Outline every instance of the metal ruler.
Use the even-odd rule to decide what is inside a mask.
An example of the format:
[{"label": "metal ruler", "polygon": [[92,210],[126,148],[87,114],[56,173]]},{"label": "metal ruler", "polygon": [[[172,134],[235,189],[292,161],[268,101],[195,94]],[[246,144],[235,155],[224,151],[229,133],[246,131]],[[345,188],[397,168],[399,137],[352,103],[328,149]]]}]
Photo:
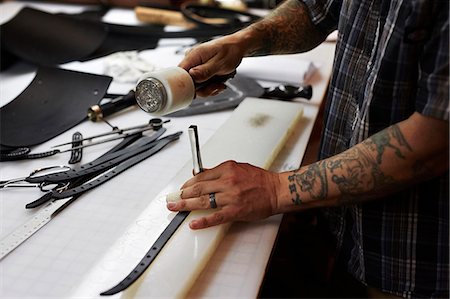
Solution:
[{"label": "metal ruler", "polygon": [[10,234],[4,237],[0,242],[0,260],[1,260],[12,251],[16,248],[40,229],[45,225],[61,210],[65,207],[66,203],[69,203],[72,197],[69,198],[52,201],[38,211],[34,216],[17,228]]}]

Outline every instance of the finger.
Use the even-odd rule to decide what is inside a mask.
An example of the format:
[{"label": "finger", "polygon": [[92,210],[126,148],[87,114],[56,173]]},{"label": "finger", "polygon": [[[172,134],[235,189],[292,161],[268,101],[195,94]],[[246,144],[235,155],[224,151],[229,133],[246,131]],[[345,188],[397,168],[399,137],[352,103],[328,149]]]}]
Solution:
[{"label": "finger", "polygon": [[180,189],[180,190],[173,192],[170,193],[166,195],[166,202],[175,202],[181,200],[182,192],[183,194],[183,189]]},{"label": "finger", "polygon": [[221,92],[226,89],[226,85],[222,83],[211,83],[196,90],[196,94],[201,97],[215,96]]},{"label": "finger", "polygon": [[185,56],[183,60],[177,65],[182,68],[183,68],[188,71],[190,69],[198,65],[202,64],[211,57],[211,52],[207,51],[203,51],[202,47],[201,45],[189,49],[189,50],[185,52]]},{"label": "finger", "polygon": [[185,199],[197,197],[204,195],[207,195],[214,192],[214,193],[223,192],[225,191],[225,188],[223,184],[218,180],[211,180],[209,181],[204,181],[198,182],[188,187],[186,187],[182,189],[183,191],[181,195],[180,194],[181,199]]},{"label": "finger", "polygon": [[192,51],[195,47],[190,47],[186,49],[184,53],[185,56],[188,56]]},{"label": "finger", "polygon": [[216,75],[225,75],[231,73],[235,68],[231,68],[224,64],[223,59],[224,59],[223,55],[218,54],[214,54],[214,55],[203,60],[203,63],[200,63],[193,67],[189,69],[189,73],[196,83],[201,83],[206,81]]},{"label": "finger", "polygon": [[226,213],[222,210],[220,210],[208,216],[193,220],[189,223],[190,228],[193,229],[201,229],[221,224],[228,222],[229,220]]},{"label": "finger", "polygon": [[217,170],[217,167],[210,169],[205,169],[201,172],[195,175],[190,179],[184,183],[181,189],[184,189],[195,184],[195,183],[203,181],[208,181],[217,179],[221,176],[221,172]]},{"label": "finger", "polygon": [[[192,175],[194,176],[198,174],[197,172],[196,174],[194,169],[192,169]],[[210,170],[208,168],[202,168],[201,171],[203,171]]]},{"label": "finger", "polygon": [[[212,208],[210,202],[210,194],[206,194],[201,196],[192,198],[184,199],[180,200],[176,202],[170,202],[167,204],[167,208],[171,211],[177,212],[178,211],[184,211],[203,210],[210,209]],[[216,194],[216,204],[218,200]]]},{"label": "finger", "polygon": [[211,78],[216,74],[217,70],[217,69],[214,65],[214,64],[209,63],[210,61],[206,63],[197,65],[189,69],[189,73],[193,79],[195,83],[201,83],[206,81]]}]

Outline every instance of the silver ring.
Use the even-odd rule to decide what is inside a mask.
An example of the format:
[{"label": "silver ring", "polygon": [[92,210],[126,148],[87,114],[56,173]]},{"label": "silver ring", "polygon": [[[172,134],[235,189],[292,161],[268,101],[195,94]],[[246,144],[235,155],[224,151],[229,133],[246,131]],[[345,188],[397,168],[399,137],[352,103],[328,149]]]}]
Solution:
[{"label": "silver ring", "polygon": [[209,196],[210,207],[213,209],[217,208],[216,198],[215,197],[215,193],[213,192],[214,193],[210,193]]}]

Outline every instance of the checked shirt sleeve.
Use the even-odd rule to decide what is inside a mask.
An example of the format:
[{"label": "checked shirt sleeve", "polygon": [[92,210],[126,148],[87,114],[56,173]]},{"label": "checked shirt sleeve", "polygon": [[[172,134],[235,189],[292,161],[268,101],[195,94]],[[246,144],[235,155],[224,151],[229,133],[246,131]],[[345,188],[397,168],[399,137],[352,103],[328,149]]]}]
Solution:
[{"label": "checked shirt sleeve", "polygon": [[445,3],[435,16],[435,21],[431,30],[429,39],[425,42],[420,61],[419,69],[418,90],[416,100],[416,110],[420,113],[424,115],[444,120],[449,120],[449,5],[447,1],[443,1],[439,3]]},{"label": "checked shirt sleeve", "polygon": [[330,0],[298,0],[304,3],[308,11],[312,21],[317,27],[325,33],[328,34],[332,32],[337,29],[337,25],[338,23],[341,6],[342,1]]}]

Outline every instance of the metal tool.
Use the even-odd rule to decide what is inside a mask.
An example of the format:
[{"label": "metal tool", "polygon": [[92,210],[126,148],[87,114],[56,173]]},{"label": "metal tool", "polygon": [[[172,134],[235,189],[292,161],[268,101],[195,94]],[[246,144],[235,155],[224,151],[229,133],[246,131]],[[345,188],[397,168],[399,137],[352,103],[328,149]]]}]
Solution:
[{"label": "metal tool", "polygon": [[49,174],[53,174],[62,172],[72,169],[68,166],[62,165],[58,165],[56,166],[51,166],[37,169],[32,171],[28,176],[1,181],[0,182],[0,189],[6,188],[9,187],[40,187],[39,183],[37,183],[29,184],[28,179],[33,178],[44,176]]},{"label": "metal tool", "polygon": [[[60,153],[69,152],[80,149],[97,145],[109,142],[120,139],[122,139],[131,135],[144,132],[153,129],[150,125],[146,127],[142,128],[126,134],[120,134],[117,136],[109,138],[99,141],[76,146],[63,150],[57,150],[59,154]],[[57,146],[53,146],[52,148],[58,147],[64,145],[59,145]]]},{"label": "metal tool", "polygon": [[196,96],[196,90],[212,83],[222,83],[234,76],[236,72],[221,76],[215,76],[204,82],[200,83],[195,83],[187,71],[179,67],[172,67],[145,74],[140,80],[136,87],[136,91],[135,95],[137,103],[140,108],[148,113],[155,115],[165,115],[182,109],[188,106]]},{"label": "metal tool", "polygon": [[12,233],[3,238],[0,242],[0,261],[7,255],[49,222],[65,205],[70,199],[55,201],[49,203],[39,211],[31,218],[20,226],[15,229]]},{"label": "metal tool", "polygon": [[[43,158],[66,152],[76,151],[82,148],[104,143],[120,139],[122,139],[135,134],[140,135],[145,131],[153,129],[156,130],[161,127],[165,123],[171,121],[169,120],[164,121],[158,118],[159,119],[151,119],[148,124],[121,129],[117,128],[113,129],[113,131],[93,136],[88,137],[80,140],[74,142],[80,142],[87,141],[97,138],[114,134],[119,134],[119,136],[103,140],[98,142],[85,144],[81,146],[76,146],[66,150],[54,149],[49,151],[37,153],[30,153],[30,148],[21,148],[17,151],[15,151],[8,153],[0,153],[0,162],[7,161],[11,161],[29,159],[36,159]],[[71,145],[74,141],[73,141],[53,146],[52,148],[60,147],[66,145]],[[123,132],[127,132],[132,131],[124,135]]]},{"label": "metal tool", "polygon": [[[105,296],[113,295],[124,290],[134,283],[145,271],[154,260],[171,237],[188,216],[191,213],[188,211],[181,212],[178,212],[171,221],[148,251],[134,269],[121,281],[115,286],[108,290],[101,293],[100,295]],[[198,136],[197,126],[191,125],[188,129],[191,147],[194,172],[196,174],[203,171]]]},{"label": "metal tool", "polygon": [[[128,136],[122,133],[132,131],[128,134],[131,134],[139,132],[143,132],[150,129],[157,130],[162,127],[164,123],[170,122],[170,120],[163,120],[159,118],[152,118],[147,124],[129,127],[122,129],[117,128],[109,132],[99,134],[83,138],[84,139],[76,140],[79,142],[91,141],[91,140],[111,135],[118,134],[122,136],[122,137],[114,139],[107,140],[110,141],[122,138]],[[74,142],[72,141],[52,146],[52,148],[55,148],[71,144]],[[103,143],[108,141],[102,141]]]},{"label": "metal tool", "polygon": [[188,133],[190,141],[192,154],[194,174],[195,175],[203,171],[203,167],[200,152],[200,148],[199,143],[197,126],[195,125],[191,125],[188,130]]}]

